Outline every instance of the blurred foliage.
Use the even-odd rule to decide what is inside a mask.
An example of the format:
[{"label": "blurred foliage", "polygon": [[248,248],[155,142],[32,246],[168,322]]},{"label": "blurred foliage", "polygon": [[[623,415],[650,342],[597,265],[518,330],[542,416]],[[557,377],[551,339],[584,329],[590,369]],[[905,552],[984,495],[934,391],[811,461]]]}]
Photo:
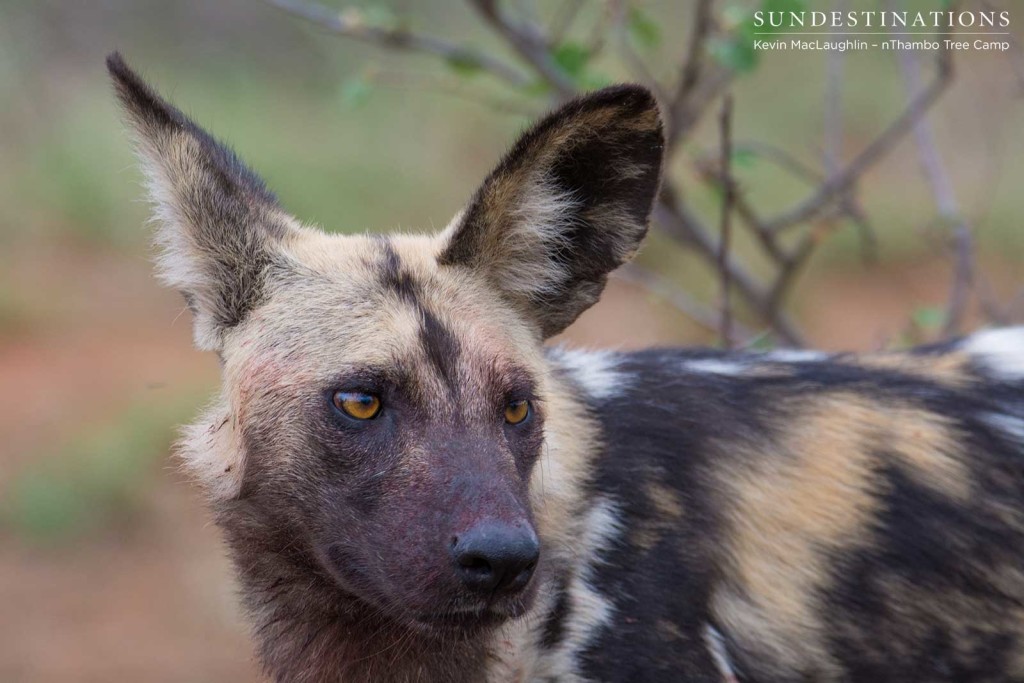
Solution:
[{"label": "blurred foliage", "polygon": [[[212,5],[169,5],[143,0],[132,5],[85,8],[57,1],[0,3],[0,100],[18,104],[0,113],[0,122],[9,133],[0,143],[0,245],[21,239],[67,239],[136,250],[147,242],[139,178],[101,67],[105,52],[115,46],[197,119],[234,145],[265,176],[290,210],[331,230],[429,229],[445,223],[526,117],[491,106],[500,97],[517,96],[498,86],[469,60],[444,62],[347,42],[258,3],[230,0]],[[823,81],[823,59],[807,53],[750,53],[751,8],[779,11],[811,7],[807,0],[726,0],[725,17],[733,23],[733,39],[710,46],[713,56],[739,69],[758,73],[736,83],[736,138],[768,141],[813,166],[817,166]],[[986,219],[984,239],[1020,253],[1023,249],[1013,189],[1022,176],[1020,165],[1006,161],[1024,151],[1022,127],[960,125],[975,110],[974,97],[953,94],[935,115],[953,156],[962,160],[955,171],[965,206]],[[918,228],[926,221],[930,200],[910,155],[874,173],[862,195],[869,213],[883,229],[882,248],[891,252],[921,250]],[[848,55],[844,100],[850,150],[876,132],[900,106],[903,96],[891,55],[873,52]],[[628,35],[656,76],[671,79],[685,40],[689,3],[635,2],[629,6]],[[440,4],[395,2],[361,4],[362,20],[383,27],[406,25],[500,54],[506,52],[469,12],[454,13]],[[630,76],[619,62],[591,48],[602,19],[602,3],[585,1],[573,27],[552,50],[553,60],[581,86],[595,87]],[[769,164],[747,157],[735,169],[751,201],[772,211],[798,201],[807,187]],[[694,207],[712,213],[717,203],[712,189],[687,179],[687,154],[677,161]],[[852,231],[843,231],[824,248],[824,258],[857,258],[858,242]],[[689,155],[714,146],[714,126],[703,125],[688,145]],[[986,113],[1012,115],[1010,100]],[[526,100],[547,90],[538,85],[518,95]],[[557,14],[562,3],[543,3],[541,12]],[[433,87],[437,79],[454,79],[458,86]],[[985,165],[1001,166],[986,176]]]},{"label": "blurred foliage", "polygon": [[133,406],[112,422],[89,428],[85,433],[69,435],[66,446],[56,452],[39,454],[21,471],[17,472],[0,497],[0,528],[7,528],[25,539],[37,542],[63,541],[123,523],[141,506],[147,491],[147,480],[156,464],[163,462],[177,426],[195,412],[198,397],[189,395]]},{"label": "blurred foliage", "polygon": [[[711,46],[713,56],[723,64],[741,73],[749,73],[757,67],[761,53],[754,49],[754,40],[758,37],[758,33],[770,34],[778,31],[767,22],[761,27],[755,27],[754,17],[747,3],[732,3],[727,5],[723,13],[726,22],[731,30],[728,38],[716,39]],[[785,12],[806,10],[806,0],[762,0],[759,4],[759,9],[765,12]]]}]

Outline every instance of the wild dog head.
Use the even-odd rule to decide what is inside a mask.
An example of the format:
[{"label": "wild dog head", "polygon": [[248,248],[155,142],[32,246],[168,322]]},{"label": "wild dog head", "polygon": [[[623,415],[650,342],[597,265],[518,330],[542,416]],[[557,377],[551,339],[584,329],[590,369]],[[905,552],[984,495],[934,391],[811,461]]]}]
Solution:
[{"label": "wild dog head", "polygon": [[243,573],[261,565],[260,553],[286,561],[346,596],[348,606],[417,628],[465,634],[522,613],[531,602],[546,553],[535,527],[530,481],[544,447],[547,386],[541,342],[562,330],[597,300],[609,272],[632,256],[641,241],[659,182],[663,138],[657,106],[649,92],[637,86],[611,87],[574,101],[542,120],[518,141],[445,231],[436,236],[336,237],[299,224],[236,156],[152,91],[116,54],[107,62],[135,137],[156,209],[161,276],[182,293],[193,315],[196,346],[219,354],[223,372],[222,400],[185,440],[186,463],[207,490]]}]

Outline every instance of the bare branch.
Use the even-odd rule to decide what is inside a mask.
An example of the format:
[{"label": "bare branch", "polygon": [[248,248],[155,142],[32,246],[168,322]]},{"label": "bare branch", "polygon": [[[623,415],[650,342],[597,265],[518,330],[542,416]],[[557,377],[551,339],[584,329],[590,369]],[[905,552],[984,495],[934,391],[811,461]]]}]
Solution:
[{"label": "bare branch", "polygon": [[[913,133],[922,170],[934,198],[939,216],[945,224],[953,226],[954,272],[947,305],[943,333],[946,337],[961,333],[973,283],[973,238],[971,229],[962,215],[950,180],[936,145],[932,129],[926,116],[922,115],[913,125]],[[919,64],[910,50],[900,50],[898,54],[900,68],[909,98],[921,89]]]},{"label": "bare branch", "polygon": [[301,0],[265,0],[270,4],[282,10],[323,27],[336,34],[388,48],[433,54],[453,63],[473,66],[520,87],[530,84],[530,78],[518,69],[490,55],[437,38],[416,33],[403,28],[385,28],[367,24],[360,9],[352,8],[340,12],[322,5]]},{"label": "bare branch", "polygon": [[989,322],[1002,326],[1012,324],[1014,316],[1014,302],[1009,302],[1006,306],[1000,303],[991,282],[980,269],[974,276],[975,290],[981,310]]},{"label": "bare branch", "polygon": [[497,0],[469,0],[469,2],[492,28],[504,38],[521,58],[529,64],[537,73],[555,92],[560,100],[570,99],[577,91],[575,84],[554,60],[549,52],[546,39],[531,26],[516,23],[503,12]]},{"label": "bare branch", "polygon": [[[843,109],[842,96],[844,85],[846,52],[842,51],[830,51],[826,58],[826,87],[824,99],[824,111],[822,157],[825,178],[836,176],[841,164],[843,145]],[[852,191],[847,191],[839,197],[839,208],[841,213],[852,220],[857,229],[860,240],[862,257],[865,262],[874,261],[877,255],[877,239],[871,226]],[[845,15],[849,5],[848,0],[834,0],[833,11]],[[833,32],[839,31],[839,27],[834,27]]]},{"label": "bare branch", "polygon": [[712,28],[712,12],[713,0],[699,0],[694,11],[693,28],[678,87],[671,103],[673,109],[681,106],[694,89],[700,79],[704,60],[706,43]]},{"label": "bare branch", "polygon": [[536,117],[543,113],[543,108],[539,106],[531,106],[518,98],[506,98],[489,95],[456,77],[450,78],[439,77],[429,74],[408,74],[396,71],[375,70],[368,78],[373,84],[397,90],[440,94],[484,106],[494,111],[504,114],[530,118]]},{"label": "bare branch", "polygon": [[[659,227],[676,240],[693,248],[704,261],[714,266],[718,263],[719,247],[717,240],[709,234],[700,221],[676,196],[671,187],[666,185],[654,210],[654,217]],[[730,257],[723,266],[730,270],[730,283],[758,316],[772,327],[775,334],[786,344],[798,347],[806,345],[801,334],[783,312],[771,308],[768,296],[754,277]]]},{"label": "bare branch", "polygon": [[[750,141],[735,145],[736,151],[751,153],[766,161],[770,161],[789,173],[813,186],[824,182],[825,177],[818,171],[781,148],[768,144],[754,141]],[[865,213],[854,196],[848,194],[838,206],[839,213],[853,222],[859,237],[863,262],[870,263],[876,260],[878,247],[876,233]],[[774,247],[775,232],[769,232],[764,221],[754,219],[752,226],[758,239],[776,261],[780,261]],[[745,215],[748,211],[745,201],[741,194],[737,201],[737,213],[746,220]]]},{"label": "bare branch", "polygon": [[[686,292],[660,275],[638,265],[633,261],[615,271],[614,276],[622,280],[644,288],[673,307],[683,315],[704,329],[715,334],[719,333],[719,316],[715,311],[689,296]],[[749,338],[752,333],[738,322],[734,322],[734,330],[744,339]]]},{"label": "bare branch", "polygon": [[782,148],[766,143],[754,141],[744,141],[735,145],[736,152],[749,153],[775,164],[792,175],[805,181],[812,185],[817,185],[825,179],[820,172],[808,164],[802,161]]},{"label": "bare branch", "polygon": [[733,348],[732,329],[732,311],[730,294],[731,282],[731,271],[728,267],[728,258],[731,240],[731,223],[735,194],[734,184],[731,175],[732,137],[732,97],[728,94],[723,101],[719,117],[720,135],[720,148],[722,183],[722,202],[720,222],[720,240],[717,264],[721,281],[720,304],[721,317],[720,330],[723,345],[727,349]]},{"label": "bare branch", "polygon": [[792,290],[798,275],[802,272],[817,247],[824,241],[826,228],[812,227],[803,236],[800,241],[788,256],[779,271],[768,295],[768,304],[772,310],[781,310],[788,296]]},{"label": "bare branch", "polygon": [[561,44],[570,30],[580,11],[585,4],[585,0],[565,0],[559,12],[555,17],[549,30],[553,44]]},{"label": "bare branch", "polygon": [[668,128],[666,150],[670,156],[681,141],[690,133],[710,104],[729,84],[735,75],[735,70],[707,60],[707,43],[714,29],[713,0],[699,0],[693,13],[693,28],[679,81],[667,105]]},{"label": "bare branch", "polygon": [[912,130],[916,122],[930,110],[951,83],[953,73],[951,55],[944,49],[939,52],[936,75],[930,84],[913,97],[901,114],[850,163],[842,170],[823,183],[812,196],[790,211],[769,222],[767,228],[774,233],[815,218],[831,203],[849,192],[864,173],[887,155],[900,139]]},{"label": "bare branch", "polygon": [[[842,156],[843,140],[843,110],[842,99],[845,59],[845,52],[836,50],[826,54],[826,83],[824,101],[822,160],[826,178],[836,174]],[[847,6],[847,0],[835,0],[833,10],[844,16]],[[838,27],[831,30],[837,31]]]},{"label": "bare branch", "polygon": [[[655,211],[658,223],[670,237],[694,249],[702,260],[713,268],[725,268],[729,285],[759,318],[771,326],[773,334],[786,344],[802,346],[802,339],[792,322],[772,304],[771,298],[760,283],[730,253],[720,251],[720,243],[673,193],[671,185],[666,184]],[[367,25],[358,10],[349,10],[340,14],[320,5],[308,4],[302,0],[266,0],[276,6],[324,26],[337,34],[392,48],[431,53],[447,59],[475,64],[517,85],[535,83],[533,76],[527,76],[503,62],[456,45],[400,29],[390,29]],[[497,0],[467,0],[493,30],[502,36],[542,82],[551,88],[557,99],[566,100],[577,93],[577,86],[554,60],[542,28],[531,21],[519,21],[507,15]],[[693,126],[710,103],[729,83],[734,73],[729,68],[698,69],[696,80],[691,82],[692,76],[685,77],[687,97],[683,98],[672,124],[676,141]],[[745,221],[756,228],[756,232],[767,245],[770,239],[751,209],[734,194],[733,206]],[[696,59],[702,60],[705,51],[701,43],[706,37],[695,36],[699,45],[690,47]],[[706,31],[710,31],[711,6],[709,1],[704,7]],[[778,250],[774,255],[781,263],[785,254]]]},{"label": "bare branch", "polygon": [[[745,225],[755,237],[768,255],[777,263],[781,264],[785,262],[787,257],[775,239],[775,235],[766,231],[763,222],[749,202],[735,178],[729,178],[732,185],[732,195],[733,207]],[[725,174],[721,164],[721,158],[711,159],[707,157],[695,159],[694,165],[699,177],[706,183],[718,189],[723,189],[726,182]]]},{"label": "bare branch", "polygon": [[587,51],[591,59],[600,54],[604,49],[607,42],[607,36],[610,27],[620,27],[624,22],[627,9],[626,0],[605,0],[603,8],[598,18],[589,31],[589,37],[586,41]]},{"label": "bare branch", "polygon": [[653,91],[659,101],[663,103],[668,102],[668,95],[659,81],[652,73],[643,59],[634,49],[629,39],[627,21],[628,3],[614,0],[607,5],[607,11],[612,14],[611,19],[621,56],[634,77]]},{"label": "bare branch", "polygon": [[[698,0],[693,16],[693,27],[679,82],[668,106],[669,129],[667,149],[671,150],[692,126],[703,109],[698,103],[708,103],[721,88],[716,87],[697,96],[698,85],[705,79],[705,57],[707,40],[712,30],[712,18],[713,0]],[[722,85],[729,79],[724,79]]]}]

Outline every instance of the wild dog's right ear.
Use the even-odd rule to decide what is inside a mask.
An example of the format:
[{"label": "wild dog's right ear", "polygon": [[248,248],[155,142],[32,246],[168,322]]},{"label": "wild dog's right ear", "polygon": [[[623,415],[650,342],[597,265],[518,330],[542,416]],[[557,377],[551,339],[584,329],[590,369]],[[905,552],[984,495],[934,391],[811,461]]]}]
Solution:
[{"label": "wild dog's right ear", "polygon": [[482,272],[512,305],[536,324],[544,339],[563,330],[599,298],[609,272],[631,258],[646,233],[649,215],[659,188],[664,142],[658,107],[654,96],[642,86],[625,85],[602,89],[563,106],[527,131],[480,187],[468,206],[445,231],[439,262],[443,265],[470,267]]},{"label": "wild dog's right ear", "polygon": [[166,283],[182,292],[194,316],[194,337],[197,347],[206,350],[220,350],[224,332],[242,321],[261,298],[267,274],[279,251],[277,246],[297,232],[261,180],[231,152],[154,92],[125,62],[117,52],[106,59],[118,96],[134,133],[158,224],[157,242],[163,249],[158,261],[159,274]]}]

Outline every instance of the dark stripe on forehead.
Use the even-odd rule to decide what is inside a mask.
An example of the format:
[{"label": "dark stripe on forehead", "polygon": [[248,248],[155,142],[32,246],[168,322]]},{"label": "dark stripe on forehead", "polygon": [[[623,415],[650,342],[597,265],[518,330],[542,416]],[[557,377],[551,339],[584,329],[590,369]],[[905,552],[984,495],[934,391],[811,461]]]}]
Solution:
[{"label": "dark stripe on forehead", "polygon": [[382,259],[379,266],[380,280],[381,284],[385,290],[396,294],[404,301],[412,305],[419,306],[420,292],[419,285],[402,266],[401,259],[390,240],[385,236],[375,236],[375,240],[382,251]]},{"label": "dark stripe on forehead", "polygon": [[461,345],[459,341],[452,331],[440,321],[434,313],[421,305],[419,308],[421,317],[420,340],[428,360],[436,369],[440,376],[447,384],[455,396],[459,393],[458,370],[459,358],[462,352]]},{"label": "dark stripe on forehead", "polygon": [[385,290],[396,293],[401,300],[415,308],[420,319],[419,339],[429,363],[435,368],[439,375],[452,390],[453,394],[457,394],[458,376],[458,363],[461,352],[461,345],[453,332],[440,321],[435,313],[425,305],[420,284],[402,267],[401,258],[390,240],[384,236],[378,236],[374,238],[380,248],[382,257],[379,267],[380,281]]}]

